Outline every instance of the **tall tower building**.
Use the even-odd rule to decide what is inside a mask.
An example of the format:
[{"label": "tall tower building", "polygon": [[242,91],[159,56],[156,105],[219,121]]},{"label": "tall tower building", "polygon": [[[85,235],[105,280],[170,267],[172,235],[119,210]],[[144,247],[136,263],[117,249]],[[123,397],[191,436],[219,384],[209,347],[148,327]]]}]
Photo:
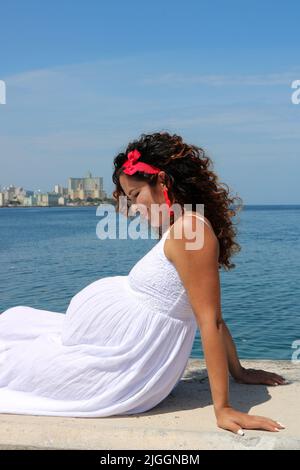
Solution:
[{"label": "tall tower building", "polygon": [[103,177],[93,177],[89,170],[86,177],[80,178],[74,178],[70,177],[68,180],[68,191],[72,199],[76,198],[85,199],[88,197],[97,198],[101,199],[106,197],[106,193],[103,189]]}]

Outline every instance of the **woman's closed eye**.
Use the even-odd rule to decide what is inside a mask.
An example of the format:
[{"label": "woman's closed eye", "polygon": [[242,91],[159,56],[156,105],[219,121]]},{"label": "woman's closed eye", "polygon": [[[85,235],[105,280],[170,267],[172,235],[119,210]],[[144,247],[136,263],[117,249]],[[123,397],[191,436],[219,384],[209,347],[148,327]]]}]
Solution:
[{"label": "woman's closed eye", "polygon": [[127,202],[130,207],[133,203],[133,200],[135,200],[139,193],[140,192],[136,193],[138,194],[132,195],[132,197],[127,196]]},{"label": "woman's closed eye", "polygon": [[137,193],[132,196],[134,200],[135,199],[136,199],[139,194],[139,192]]}]

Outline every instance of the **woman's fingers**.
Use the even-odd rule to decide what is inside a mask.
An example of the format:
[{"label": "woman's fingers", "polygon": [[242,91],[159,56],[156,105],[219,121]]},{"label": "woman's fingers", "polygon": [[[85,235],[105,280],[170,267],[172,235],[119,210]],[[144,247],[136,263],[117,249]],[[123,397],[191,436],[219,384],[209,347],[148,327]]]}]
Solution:
[{"label": "woman's fingers", "polygon": [[271,379],[279,383],[285,383],[285,379],[281,376],[275,373],[273,373],[269,372],[268,374]]},{"label": "woman's fingers", "polygon": [[243,417],[242,422],[240,423],[242,427],[246,429],[250,429],[265,430],[273,432],[277,432],[281,429],[284,429],[284,426],[277,422],[269,418],[264,417],[260,416],[252,416],[246,415],[246,417]]},{"label": "woman's fingers", "polygon": [[234,422],[231,422],[228,428],[228,430],[236,434],[240,435],[244,435],[244,432],[241,426],[238,424]]},{"label": "woman's fingers", "polygon": [[286,379],[283,377],[277,374],[272,374],[272,378],[277,382],[281,384],[287,383]]},{"label": "woman's fingers", "polygon": [[275,373],[269,372],[267,372],[263,370],[259,370],[257,371],[260,377],[262,383],[268,385],[273,385],[284,384],[288,382],[281,376]]},{"label": "woman's fingers", "polygon": [[286,427],[279,422],[269,418],[261,416],[251,415],[246,413],[240,412],[231,408],[226,408],[221,410],[217,414],[217,422],[218,426],[222,428],[230,431],[237,434],[244,435],[244,429],[259,430],[263,430],[273,432],[277,432]]},{"label": "woman's fingers", "polygon": [[275,386],[279,384],[280,383],[277,379],[273,378],[270,378],[266,380],[265,379],[264,384],[269,385],[275,385]]},{"label": "woman's fingers", "polygon": [[275,374],[273,374],[273,377],[275,381],[281,384],[283,384],[287,383],[286,379],[283,377],[279,375]]}]

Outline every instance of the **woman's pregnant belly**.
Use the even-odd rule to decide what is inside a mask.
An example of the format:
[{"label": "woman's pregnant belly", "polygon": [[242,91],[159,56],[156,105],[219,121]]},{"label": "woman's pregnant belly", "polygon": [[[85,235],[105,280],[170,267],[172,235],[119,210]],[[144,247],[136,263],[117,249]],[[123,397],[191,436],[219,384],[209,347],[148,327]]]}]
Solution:
[{"label": "woman's pregnant belly", "polygon": [[147,318],[143,315],[142,304],[134,295],[128,286],[128,281],[127,276],[110,276],[98,280],[90,284],[76,294],[71,300],[65,315],[62,330],[62,341],[64,345],[87,344],[91,344],[101,346],[114,346],[119,347],[124,343],[133,342],[137,334],[147,327]]}]

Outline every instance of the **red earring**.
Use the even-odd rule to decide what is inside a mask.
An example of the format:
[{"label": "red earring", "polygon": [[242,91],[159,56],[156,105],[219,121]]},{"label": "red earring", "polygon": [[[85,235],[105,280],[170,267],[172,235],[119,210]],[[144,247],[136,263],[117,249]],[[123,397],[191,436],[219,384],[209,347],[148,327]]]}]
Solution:
[{"label": "red earring", "polygon": [[[171,204],[170,200],[168,196],[168,192],[167,188],[164,188],[163,191],[166,202],[168,206],[170,209]],[[171,210],[169,209],[169,213],[170,215],[174,215],[174,214],[173,210]]]}]

